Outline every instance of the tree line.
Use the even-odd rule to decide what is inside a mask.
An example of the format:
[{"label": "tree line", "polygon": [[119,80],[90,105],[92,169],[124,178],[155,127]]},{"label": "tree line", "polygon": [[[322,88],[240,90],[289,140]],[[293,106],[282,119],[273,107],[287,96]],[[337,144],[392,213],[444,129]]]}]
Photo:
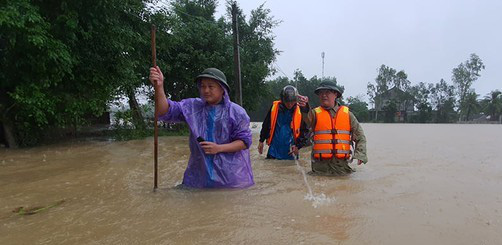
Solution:
[{"label": "tree line", "polygon": [[[481,71],[485,69],[485,65],[479,56],[471,54],[468,60],[461,63],[452,70],[451,84],[442,79],[436,83],[428,83],[420,82],[415,85],[411,84],[405,71],[398,71],[385,65],[381,65],[374,83],[367,83],[367,94],[372,105],[371,114],[371,121],[380,122],[396,122],[396,114],[404,112],[408,114],[404,122],[429,123],[447,123],[472,120],[482,114],[484,120],[500,121],[502,110],[502,96],[501,91],[497,89],[482,97],[472,87],[473,83],[481,76]],[[389,95],[390,90],[402,91]]]},{"label": "tree line", "polygon": [[[215,17],[217,0],[173,0],[168,2],[153,0],[95,0],[77,1],[59,0],[43,1],[21,0],[3,0],[0,7],[0,142],[10,147],[38,145],[46,138],[57,134],[72,135],[109,110],[110,103],[124,97],[130,109],[124,118],[132,128],[140,130],[148,129],[147,118],[136,96],[145,92],[151,102],[154,93],[148,81],[148,69],[151,65],[150,26],[154,23],[157,27],[157,62],[166,76],[165,89],[172,100],[199,96],[193,78],[207,67],[217,67],[226,74],[230,87],[234,88],[232,33],[230,7],[233,1],[227,1],[227,14],[219,18]],[[411,122],[451,122],[469,119],[481,111],[494,120],[501,115],[501,94],[498,89],[481,99],[472,88],[472,83],[476,81],[485,66],[480,58],[473,54],[468,61],[462,63],[452,71],[452,86],[442,79],[436,84],[421,83],[412,86],[405,72],[381,65],[374,83],[369,83],[367,88],[372,110],[361,96],[341,98],[340,103],[347,104],[361,121],[394,121],[399,105],[411,99],[416,112],[406,119]],[[270,107],[272,101],[278,99],[280,91],[287,84],[295,85],[301,94],[309,96],[313,106],[318,106],[314,89],[324,80],[336,82],[336,77],[318,77],[306,78],[300,70],[296,70],[293,78],[279,77],[270,81],[265,80],[276,73],[273,63],[280,51],[275,48],[273,30],[281,22],[272,17],[270,10],[260,5],[247,16],[242,11],[238,10],[243,100],[243,106],[254,121],[261,121]],[[394,87],[404,91],[403,95],[394,97],[384,103],[379,98]]]},{"label": "tree line", "polygon": [[[126,98],[130,108],[130,119],[135,129],[145,129],[145,115],[138,102],[137,95],[142,88],[146,88],[149,98],[154,96],[148,81],[148,69],[151,65],[150,28],[151,24],[157,25],[157,63],[166,75],[165,90],[173,100],[198,96],[194,78],[206,67],[217,67],[226,73],[231,89],[234,85],[231,18],[229,8],[233,1],[227,1],[227,14],[217,19],[216,14],[217,0],[176,0],[165,2],[150,0],[97,0],[75,1],[61,0],[43,1],[21,0],[4,0],[0,7],[0,137],[9,147],[37,145],[45,138],[55,133],[74,134],[83,126],[89,124],[93,118],[103,115],[108,109],[110,103],[120,97]],[[279,23],[262,4],[247,16],[239,9],[238,13],[240,37],[241,71],[243,83],[243,106],[248,110],[255,110],[266,86],[265,78],[275,72],[271,65],[279,52],[274,46],[273,28]]]},{"label": "tree line", "polygon": [[[407,73],[403,70],[399,71],[383,64],[379,68],[374,82],[369,82],[367,86],[367,93],[370,106],[361,95],[338,99],[340,104],[348,105],[360,122],[383,122],[390,123],[394,122],[425,123],[453,123],[474,120],[481,116],[483,120],[500,122],[502,113],[502,92],[497,89],[482,97],[472,87],[473,83],[481,76],[481,71],[485,69],[485,65],[479,56],[471,54],[468,60],[461,63],[452,70],[451,84],[442,79],[436,83],[428,83],[420,82],[414,85],[408,78]],[[273,101],[278,99],[281,89],[287,85],[292,85],[297,87],[300,94],[307,95],[310,99],[311,106],[318,106],[317,96],[313,93],[315,89],[324,79],[337,83],[336,77],[320,78],[316,76],[309,79],[305,78],[301,71],[297,69],[293,78],[279,77],[268,82],[265,92],[266,93],[257,110],[250,113],[251,119],[255,121],[261,121],[268,111]]]}]

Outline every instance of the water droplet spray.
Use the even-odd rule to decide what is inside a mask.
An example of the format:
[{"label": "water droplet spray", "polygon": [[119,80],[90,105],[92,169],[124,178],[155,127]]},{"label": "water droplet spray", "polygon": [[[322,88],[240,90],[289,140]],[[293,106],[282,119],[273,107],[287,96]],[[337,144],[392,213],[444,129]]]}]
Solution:
[{"label": "water droplet spray", "polygon": [[300,166],[298,158],[298,155],[297,155],[291,151],[295,160],[296,165],[299,171],[302,173],[303,179],[308,191],[309,192],[305,195],[304,200],[307,200],[312,201],[312,206],[315,208],[322,205],[327,205],[335,201],[334,197],[330,198],[328,197],[323,193],[320,194],[316,196],[313,192],[312,189],[307,180],[306,174],[304,169]]}]

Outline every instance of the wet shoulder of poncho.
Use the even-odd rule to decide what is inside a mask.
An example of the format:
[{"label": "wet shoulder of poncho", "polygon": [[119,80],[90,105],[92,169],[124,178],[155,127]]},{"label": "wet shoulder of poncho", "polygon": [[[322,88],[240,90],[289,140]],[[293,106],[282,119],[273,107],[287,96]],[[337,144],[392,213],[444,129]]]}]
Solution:
[{"label": "wet shoulder of poncho", "polygon": [[[201,188],[243,188],[248,187],[254,184],[249,151],[252,141],[251,131],[249,127],[250,121],[249,117],[244,109],[238,105],[230,101],[225,90],[224,102],[215,106],[210,106],[202,98],[191,98],[182,100],[178,102],[168,100],[170,108],[168,113],[160,117],[160,120],[171,122],[186,122],[190,128],[189,144],[191,152],[187,168],[184,175],[183,184],[190,187]],[[221,153],[214,155],[206,155],[196,140],[200,136],[206,139],[212,138],[212,142],[219,144],[225,144],[230,143],[236,140],[241,140],[246,144],[246,149],[231,153]],[[212,124],[213,128],[208,130],[208,120],[211,116],[214,121]],[[209,133],[213,137],[207,137]]]}]

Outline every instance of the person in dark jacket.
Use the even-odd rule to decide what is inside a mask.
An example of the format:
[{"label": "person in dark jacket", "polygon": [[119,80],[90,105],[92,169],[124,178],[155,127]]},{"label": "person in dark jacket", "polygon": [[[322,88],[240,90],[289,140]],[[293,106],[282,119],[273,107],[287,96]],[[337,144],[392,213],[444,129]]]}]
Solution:
[{"label": "person in dark jacket", "polygon": [[297,105],[297,98],[298,94],[297,90],[294,86],[288,85],[283,88],[280,95],[280,100],[274,101],[264,121],[262,126],[258,148],[259,153],[262,154],[265,140],[269,147],[267,157],[268,159],[293,160],[295,156],[298,156],[298,150],[308,144],[308,129],[303,119],[302,121],[302,114],[299,107]]}]

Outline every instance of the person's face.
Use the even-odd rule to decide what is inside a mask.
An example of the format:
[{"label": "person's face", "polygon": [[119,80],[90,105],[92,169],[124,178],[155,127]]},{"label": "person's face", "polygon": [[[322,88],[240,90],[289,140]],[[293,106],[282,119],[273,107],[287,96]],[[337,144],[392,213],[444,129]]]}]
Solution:
[{"label": "person's face", "polygon": [[335,101],[338,95],[337,93],[331,90],[326,90],[322,89],[324,90],[320,90],[318,94],[320,101],[320,103],[322,107],[331,108],[335,106]]},{"label": "person's face", "polygon": [[200,82],[200,92],[201,96],[205,99],[207,103],[211,105],[215,105],[219,103],[222,99],[223,97],[224,91],[222,87],[217,80],[216,80],[209,78],[202,78]]},{"label": "person's face", "polygon": [[296,103],[296,101],[292,101],[294,102],[284,102],[285,107],[289,110],[289,109],[293,108],[293,107]]}]

